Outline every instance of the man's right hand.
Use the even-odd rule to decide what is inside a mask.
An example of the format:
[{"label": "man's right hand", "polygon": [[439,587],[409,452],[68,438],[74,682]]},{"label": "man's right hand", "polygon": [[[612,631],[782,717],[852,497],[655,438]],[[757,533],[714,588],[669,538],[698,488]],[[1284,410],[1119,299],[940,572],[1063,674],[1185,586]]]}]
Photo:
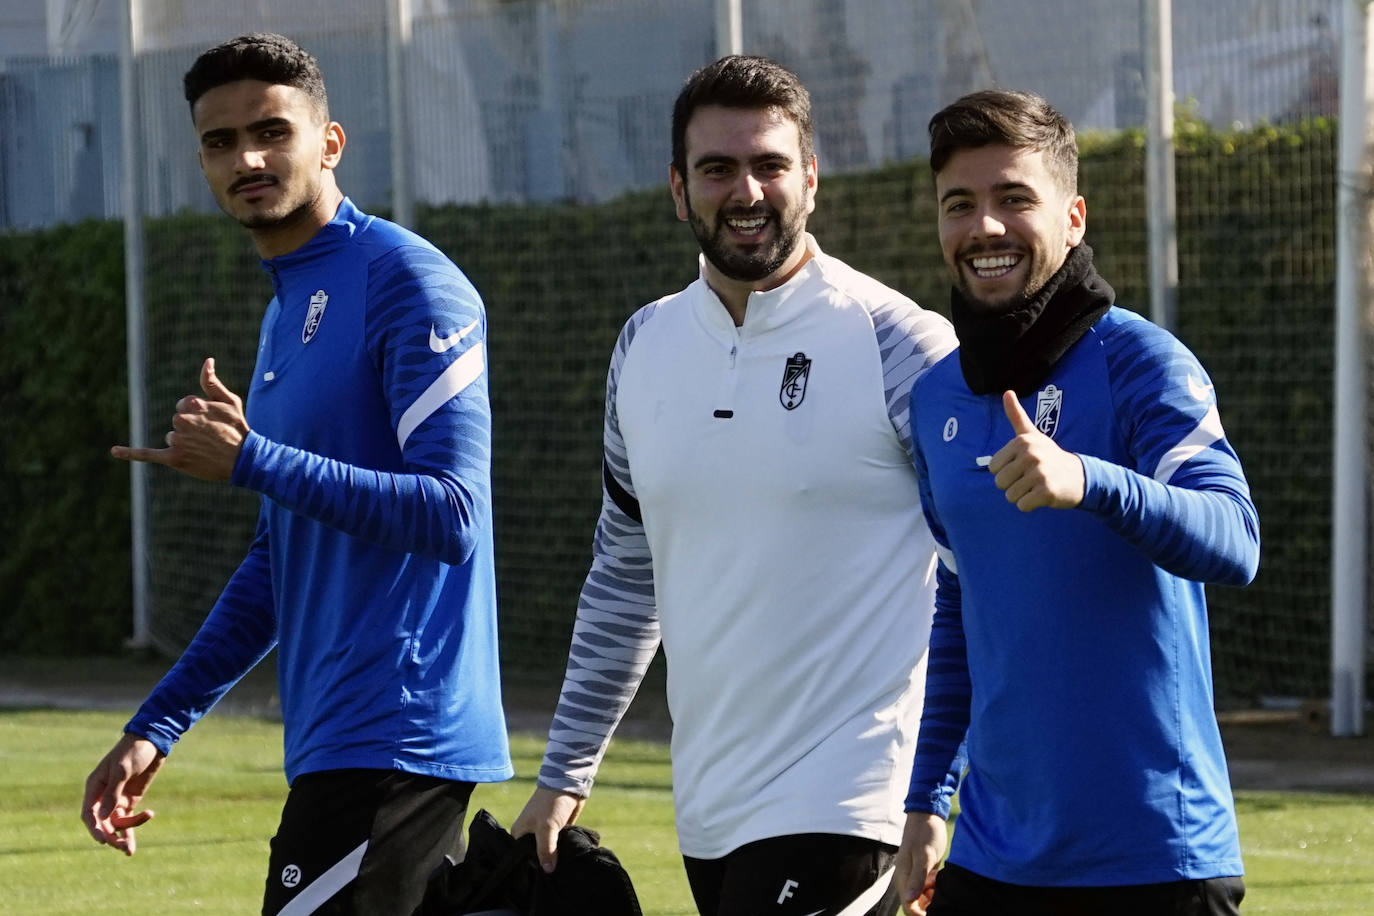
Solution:
[{"label": "man's right hand", "polygon": [[932,900],[936,876],[947,847],[948,829],[945,819],[937,815],[920,812],[908,812],[903,835],[896,861],[894,883],[899,891],[904,913],[910,916],[924,916]]},{"label": "man's right hand", "polygon": [[149,821],[155,813],[151,810],[135,811],[160,768],[165,758],[148,739],[126,733],[105,756],[87,778],[81,812],[82,819],[91,835],[96,841],[122,851],[129,857],[136,852],[135,828]]},{"label": "man's right hand", "polygon": [[533,833],[536,839],[537,854],[542,868],[546,873],[552,873],[556,867],[557,857],[557,837],[562,828],[574,824],[585,805],[586,799],[571,793],[537,787],[510,829],[514,838]]}]

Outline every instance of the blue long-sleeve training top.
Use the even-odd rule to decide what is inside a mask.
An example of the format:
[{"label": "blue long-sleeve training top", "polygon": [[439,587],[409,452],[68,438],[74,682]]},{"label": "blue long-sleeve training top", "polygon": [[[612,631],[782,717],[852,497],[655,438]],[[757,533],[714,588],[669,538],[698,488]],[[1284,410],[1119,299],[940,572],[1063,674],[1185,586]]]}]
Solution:
[{"label": "blue long-sleeve training top", "polygon": [[1083,461],[1087,491],[1079,509],[1020,512],[996,486],[986,461],[1014,436],[998,394],[974,395],[965,383],[956,354],[936,365],[913,385],[911,411],[923,505],[941,555],[926,698],[907,810],[948,814],[962,742],[968,759],[950,861],[995,880],[1024,885],[1120,885],[1239,875],[1242,866],[1229,781],[1215,716],[1203,582],[1242,585],[1255,575],[1259,553],[1258,519],[1239,461],[1224,435],[1211,382],[1194,356],[1173,336],[1126,310],[1112,307],[1060,360],[1038,390],[1020,400],[1039,428]]},{"label": "blue long-sleeve training top", "polygon": [[151,739],[164,753],[241,676],[276,645],[288,780],[307,772],[349,767],[392,769],[471,781],[496,781],[513,775],[500,699],[490,483],[490,423],[485,350],[486,318],[479,294],[454,264],[424,239],[392,223],[366,215],[345,199],[334,218],[302,248],[264,262],[276,291],[262,323],[256,367],[246,401],[249,432],[230,482],[262,494],[257,536],[192,643],[126,728]]}]

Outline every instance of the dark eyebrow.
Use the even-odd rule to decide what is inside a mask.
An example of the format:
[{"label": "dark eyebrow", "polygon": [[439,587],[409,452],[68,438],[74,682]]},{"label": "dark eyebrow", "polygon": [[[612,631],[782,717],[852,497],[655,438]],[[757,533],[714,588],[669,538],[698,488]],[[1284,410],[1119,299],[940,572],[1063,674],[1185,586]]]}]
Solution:
[{"label": "dark eyebrow", "polygon": [[734,158],[723,154],[713,153],[706,153],[694,160],[692,164],[693,169],[699,169],[705,165],[714,164],[723,164],[732,165],[738,161]]},{"label": "dark eyebrow", "polygon": [[[992,192],[1003,192],[1013,190],[1034,193],[1030,186],[1020,182],[1002,182],[992,186]],[[941,196],[939,202],[943,203],[951,197],[964,196],[971,196],[972,190],[962,187],[954,187],[946,190]]]},{"label": "dark eyebrow", "polygon": [[[250,133],[256,133],[266,129],[281,127],[290,127],[292,123],[289,119],[281,117],[271,117],[252,122],[245,127],[246,131]],[[217,138],[231,137],[236,132],[235,128],[227,127],[209,130],[201,134],[202,143]]]},{"label": "dark eyebrow", "polygon": [[[692,168],[699,169],[706,165],[715,164],[733,165],[739,162],[738,158],[719,153],[705,153],[693,161]],[[780,161],[788,165],[793,163],[793,158],[782,152],[768,152],[751,157],[748,161],[755,163],[774,161]]]}]

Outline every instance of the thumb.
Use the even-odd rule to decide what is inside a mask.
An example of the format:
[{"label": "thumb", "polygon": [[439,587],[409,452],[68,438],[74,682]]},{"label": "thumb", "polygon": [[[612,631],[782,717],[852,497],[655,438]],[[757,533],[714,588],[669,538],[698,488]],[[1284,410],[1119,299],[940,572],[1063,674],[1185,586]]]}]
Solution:
[{"label": "thumb", "polygon": [[203,392],[213,401],[229,402],[233,400],[234,396],[218,377],[215,370],[215,359],[211,357],[206,359],[202,367],[200,382]]},{"label": "thumb", "polygon": [[1009,390],[1004,392],[1002,397],[1005,414],[1010,422],[1014,433],[1018,435],[1036,432],[1036,428],[1021,405],[1014,391]]},{"label": "thumb", "polygon": [[542,870],[546,873],[551,873],[555,870],[557,862],[557,842],[559,831],[557,827],[550,823],[536,831],[537,849],[537,854]]}]

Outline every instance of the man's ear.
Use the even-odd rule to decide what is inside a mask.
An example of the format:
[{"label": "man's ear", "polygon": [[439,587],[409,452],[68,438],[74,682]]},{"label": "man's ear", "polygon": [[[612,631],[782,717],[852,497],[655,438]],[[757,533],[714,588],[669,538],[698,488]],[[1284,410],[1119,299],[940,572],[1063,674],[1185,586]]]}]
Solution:
[{"label": "man's ear", "polygon": [[817,157],[813,155],[807,168],[807,215],[813,213],[815,208],[815,197],[818,186],[818,162]]},{"label": "man's ear", "polygon": [[1068,223],[1067,241],[1070,248],[1077,246],[1083,239],[1086,229],[1086,201],[1081,195],[1075,195],[1071,201],[1067,215]]},{"label": "man's ear", "polygon": [[331,121],[326,125],[322,146],[322,166],[327,169],[333,170],[340,161],[343,149],[346,143],[346,138],[343,128],[338,122]]},{"label": "man's ear", "polygon": [[674,165],[670,165],[669,176],[670,188],[674,201],[677,218],[685,222],[688,218],[688,211],[686,195],[686,180],[678,171]]}]

